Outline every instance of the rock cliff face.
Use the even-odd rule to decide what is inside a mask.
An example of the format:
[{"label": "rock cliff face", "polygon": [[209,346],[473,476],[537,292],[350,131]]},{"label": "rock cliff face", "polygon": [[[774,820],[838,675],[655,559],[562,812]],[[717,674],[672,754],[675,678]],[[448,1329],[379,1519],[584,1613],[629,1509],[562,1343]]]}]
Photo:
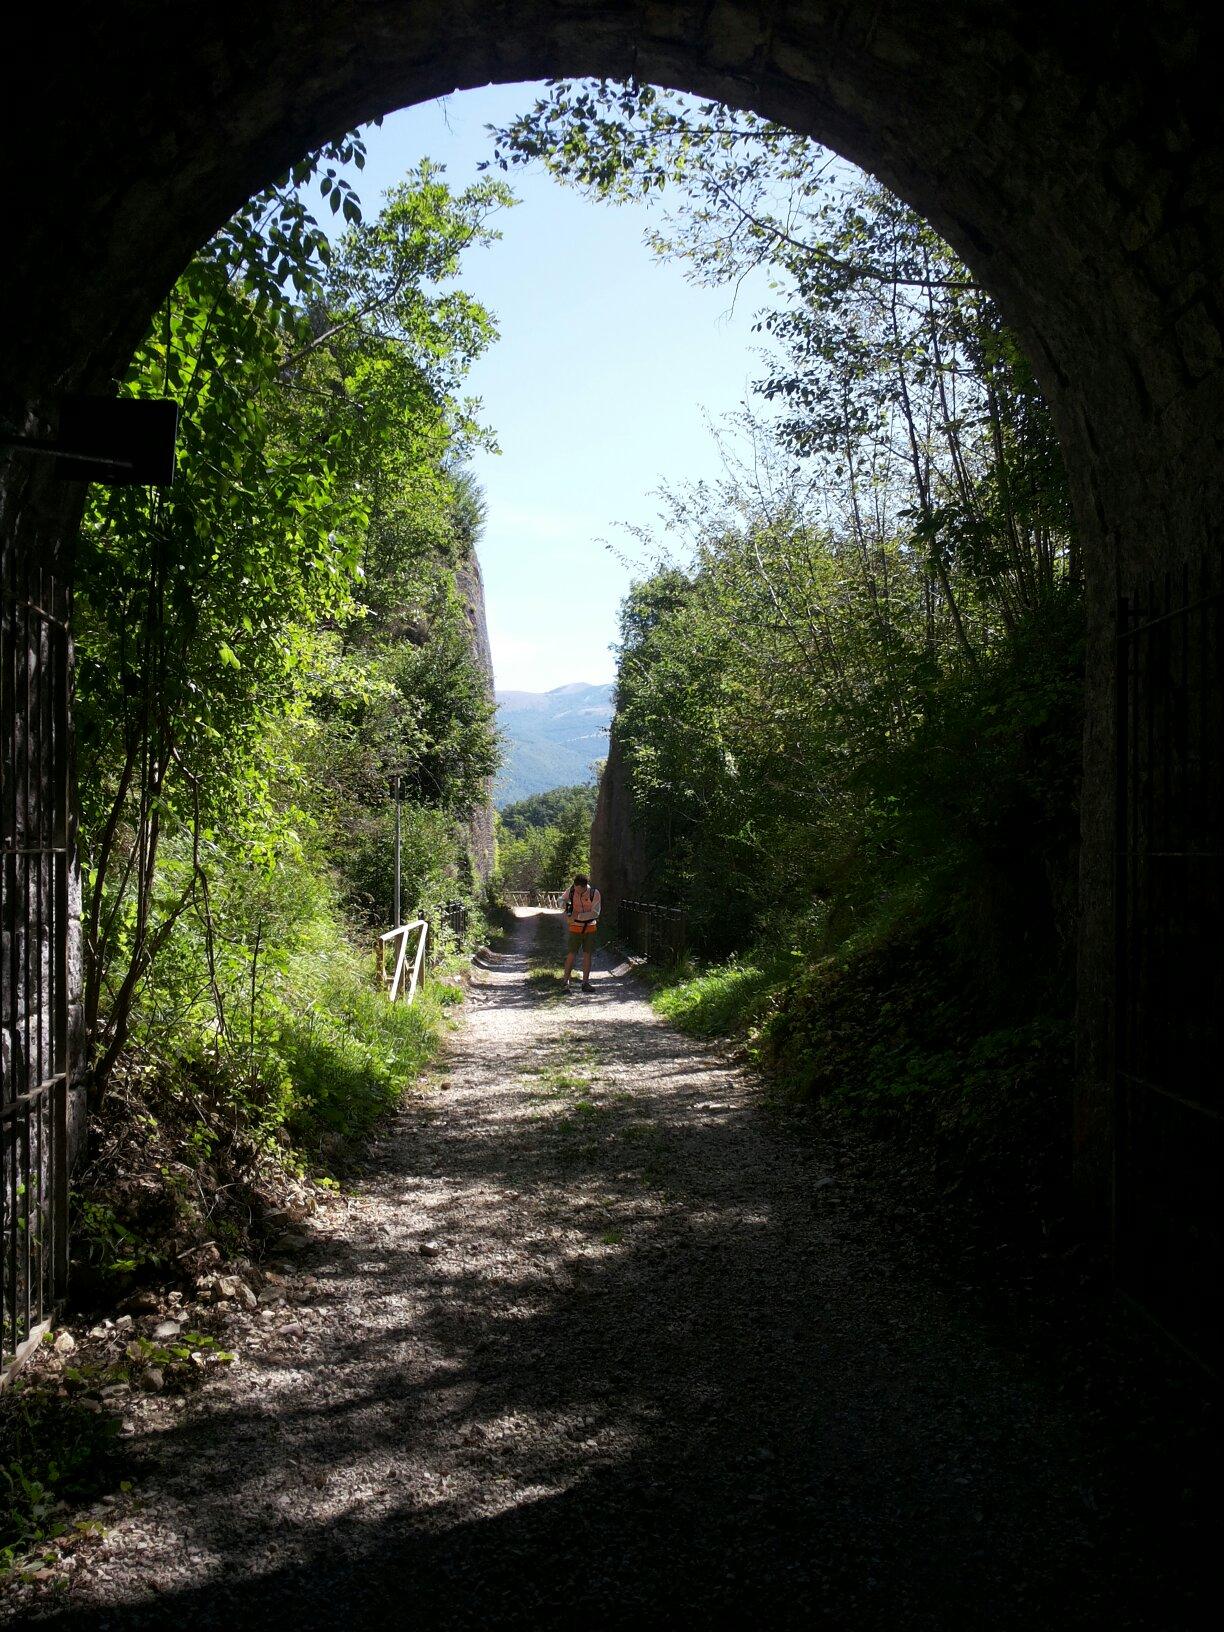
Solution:
[{"label": "rock cliff face", "polygon": [[[487,623],[483,581],[478,559],[473,551],[455,573],[456,587],[462,601],[470,633],[470,645],[473,658],[484,675],[486,691],[490,704],[494,703],[494,679]],[[471,813],[468,824],[468,842],[476,879],[482,885],[488,883],[494,864],[494,812],[493,779],[488,777],[485,783],[483,800]]]},{"label": "rock cliff face", "polygon": [[644,840],[635,823],[628,773],[615,718],[612,724],[608,755],[600,782],[596,809],[591,835],[591,877],[603,896],[605,922],[614,926],[617,905],[621,900],[640,896],[647,882],[648,866]]}]

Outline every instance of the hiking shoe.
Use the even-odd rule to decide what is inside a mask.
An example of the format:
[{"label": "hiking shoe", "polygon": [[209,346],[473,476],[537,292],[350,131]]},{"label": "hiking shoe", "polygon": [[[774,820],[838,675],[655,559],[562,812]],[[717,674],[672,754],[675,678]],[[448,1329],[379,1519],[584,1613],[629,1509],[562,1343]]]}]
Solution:
[{"label": "hiking shoe", "polygon": [[581,984],[581,989],[585,992],[589,992],[593,990],[592,982],[584,980]]}]

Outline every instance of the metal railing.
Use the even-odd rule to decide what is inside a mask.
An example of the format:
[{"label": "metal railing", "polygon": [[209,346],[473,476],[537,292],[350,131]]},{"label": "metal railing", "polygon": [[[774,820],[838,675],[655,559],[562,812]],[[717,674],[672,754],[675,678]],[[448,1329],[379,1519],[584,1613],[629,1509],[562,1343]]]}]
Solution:
[{"label": "metal railing", "polygon": [[682,961],[687,949],[688,929],[686,910],[682,908],[647,902],[622,900],[617,910],[617,937],[625,947],[647,961],[658,964],[668,964]]},{"label": "metal railing", "polygon": [[448,901],[436,918],[440,929],[448,929],[456,940],[460,940],[467,935],[468,916],[467,905],[462,901]]},{"label": "metal railing", "polygon": [[471,917],[467,905],[460,901],[453,901],[438,908],[433,917],[434,938],[432,960],[438,963],[449,951],[464,947],[468,935]]},{"label": "metal railing", "polygon": [[508,906],[525,908],[532,907],[547,910],[560,910],[565,891],[533,890],[531,891],[505,891],[505,901]]},{"label": "metal railing", "polygon": [[[410,1006],[414,1000],[421,976],[429,926],[425,920],[417,918],[379,936],[379,975],[383,983],[389,987],[389,999],[393,1004],[403,995]],[[420,932],[409,969],[409,942],[413,931]],[[393,942],[397,942],[393,967],[387,971],[387,952]]]}]

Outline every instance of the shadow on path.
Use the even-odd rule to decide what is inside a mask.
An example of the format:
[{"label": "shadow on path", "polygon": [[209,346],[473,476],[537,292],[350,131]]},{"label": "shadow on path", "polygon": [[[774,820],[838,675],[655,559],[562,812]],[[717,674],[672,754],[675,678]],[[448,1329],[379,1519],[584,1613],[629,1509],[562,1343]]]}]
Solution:
[{"label": "shadow on path", "polygon": [[239,1369],[138,1445],[148,1505],[116,1533],[112,1563],[47,1618],[68,1628],[594,1627],[919,1629],[1178,1628],[1196,1625],[1194,1598],[1173,1549],[1156,1555],[1130,1512],[1125,1477],[1098,1424],[1082,1422],[995,1329],[958,1306],[871,1209],[835,1150],[795,1145],[755,1109],[751,1086],[723,1060],[659,1023],[633,984],[602,975],[588,1004],[545,1002],[531,988],[530,936],[556,933],[552,921],[524,918],[511,952],[490,958],[436,1092],[409,1110],[376,1149],[359,1199],[304,1245],[295,1270],[319,1317],[299,1342],[252,1334]]}]

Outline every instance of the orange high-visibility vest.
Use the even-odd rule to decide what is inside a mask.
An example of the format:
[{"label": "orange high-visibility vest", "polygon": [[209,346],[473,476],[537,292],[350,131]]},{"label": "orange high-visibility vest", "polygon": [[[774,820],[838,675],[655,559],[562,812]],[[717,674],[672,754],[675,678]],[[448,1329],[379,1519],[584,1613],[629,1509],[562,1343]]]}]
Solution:
[{"label": "orange high-visibility vest", "polygon": [[583,934],[595,932],[600,903],[598,891],[590,888],[576,888],[572,887],[565,899],[568,918],[568,927],[571,933]]}]

